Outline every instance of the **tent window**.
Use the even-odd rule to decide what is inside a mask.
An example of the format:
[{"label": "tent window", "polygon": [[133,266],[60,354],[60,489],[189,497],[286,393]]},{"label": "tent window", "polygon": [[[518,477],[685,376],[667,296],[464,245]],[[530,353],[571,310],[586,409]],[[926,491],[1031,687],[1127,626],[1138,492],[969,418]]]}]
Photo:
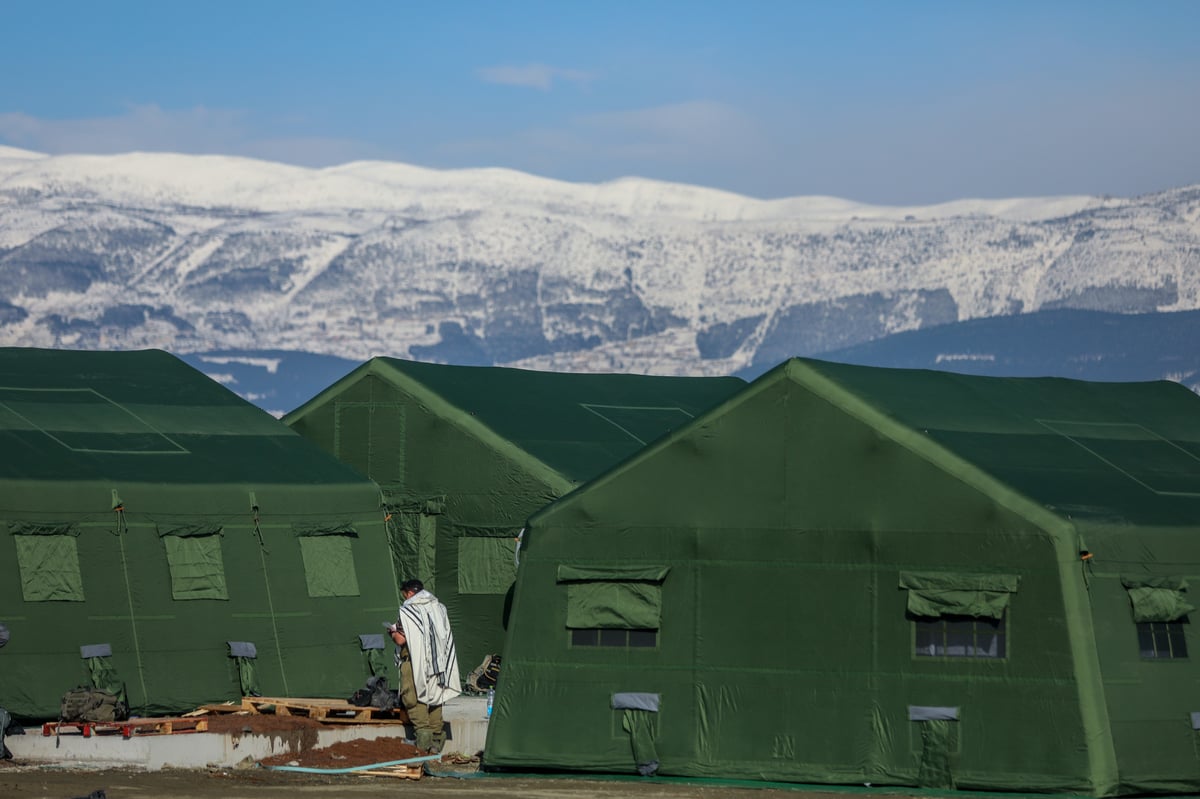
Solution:
[{"label": "tent window", "polygon": [[1184,618],[1189,613],[1196,609],[1188,600],[1186,593],[1188,587],[1185,579],[1178,577],[1123,577],[1122,582],[1128,593],[1131,604],[1133,619],[1136,623],[1153,622],[1174,622]]},{"label": "tent window", "polygon": [[1013,594],[1018,590],[1019,578],[1014,575],[941,572],[918,573],[914,572],[901,572],[899,587],[908,591],[907,610],[912,616],[931,619],[953,616],[998,619],[1002,618]]},{"label": "tent window", "polygon": [[[669,571],[669,566],[572,566],[564,564],[558,568],[558,582],[566,584],[566,627],[573,630],[616,630],[624,632],[632,631],[657,630],[660,626],[662,601],[662,584]],[[612,639],[615,643],[595,645],[628,646],[628,636],[618,645],[615,634]]]},{"label": "tent window", "polygon": [[186,535],[166,534],[162,536],[166,552],[171,578],[173,600],[213,599],[228,600],[220,542],[220,533],[204,535]]},{"label": "tent window", "polygon": [[921,657],[955,657],[1001,659],[1007,656],[1007,641],[1005,617],[996,619],[957,615],[949,615],[938,618],[913,617],[915,632],[915,655]]},{"label": "tent window", "polygon": [[308,596],[314,597],[360,596],[360,592],[353,560],[352,535],[331,534],[303,536],[299,539],[305,574]]},{"label": "tent window", "polygon": [[1187,618],[1185,617],[1179,620],[1168,622],[1140,622],[1136,624],[1141,657],[1145,659],[1184,659],[1188,657],[1184,628]]},{"label": "tent window", "polygon": [[572,647],[607,647],[632,649],[637,648],[655,648],[658,642],[656,629],[637,629],[633,630],[589,628],[587,629],[570,629],[570,641]]},{"label": "tent window", "polygon": [[23,599],[28,602],[53,601],[85,601],[75,538],[71,535],[22,535],[13,535],[16,547]]}]

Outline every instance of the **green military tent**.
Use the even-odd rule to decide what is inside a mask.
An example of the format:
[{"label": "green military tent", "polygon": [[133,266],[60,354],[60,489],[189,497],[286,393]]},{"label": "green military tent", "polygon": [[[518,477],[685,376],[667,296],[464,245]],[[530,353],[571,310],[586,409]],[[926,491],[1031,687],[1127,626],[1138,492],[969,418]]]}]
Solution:
[{"label": "green military tent", "polygon": [[376,481],[384,490],[390,512],[388,522],[397,574],[422,579],[448,607],[464,676],[489,653],[498,653],[503,646],[505,618],[515,571],[516,540],[530,514],[737,392],[746,385],[738,378],[700,378],[605,374],[565,374],[496,367],[449,366],[379,357],[371,360],[283,419],[297,431]]},{"label": "green military tent", "polygon": [[1076,792],[1096,795],[1200,789],[1200,647],[1189,621],[1195,599],[1187,589],[1200,578],[1200,398],[1174,382],[1103,384],[1050,378],[1005,379],[792,360],[769,372],[727,402],[533,516],[523,539],[510,629],[485,758],[493,767],[548,768],[808,782]]},{"label": "green military tent", "polygon": [[399,599],[391,566],[378,487],[222,386],[165,352],[79,352],[0,348],[0,622],[10,634],[0,649],[0,706],[25,719],[57,717],[60,695],[74,686],[90,683],[124,692],[135,712],[174,713],[254,692],[267,696],[349,696],[375,669],[386,668],[381,623],[394,618]]}]

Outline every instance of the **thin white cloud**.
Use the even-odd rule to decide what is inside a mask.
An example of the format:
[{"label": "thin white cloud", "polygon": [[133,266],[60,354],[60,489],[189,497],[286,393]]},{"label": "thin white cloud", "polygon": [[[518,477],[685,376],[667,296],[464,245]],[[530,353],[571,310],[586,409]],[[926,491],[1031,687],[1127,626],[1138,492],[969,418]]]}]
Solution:
[{"label": "thin white cloud", "polygon": [[739,163],[761,146],[764,139],[761,127],[754,118],[734,106],[714,101],[699,100],[647,108],[583,115],[569,120],[559,127],[528,129],[510,137],[493,139],[481,138],[449,142],[443,145],[442,152],[453,157],[495,158],[537,170],[571,168],[571,164],[583,161],[593,164],[609,162],[614,174],[632,174],[654,163]]},{"label": "thin white cloud", "polygon": [[594,75],[585,71],[555,67],[542,64],[530,64],[526,65],[501,65],[481,68],[476,71],[477,77],[488,83],[549,91],[557,81],[561,81],[581,85],[585,85],[594,79]]},{"label": "thin white cloud", "polygon": [[333,165],[355,160],[385,158],[390,155],[378,147],[358,140],[304,135],[266,137],[257,134],[247,113],[242,111],[201,107],[171,110],[151,105],[130,105],[126,112],[115,116],[62,120],[41,118],[18,112],[0,113],[0,142],[51,154],[77,153],[108,154],[138,151],[161,151],[200,154],[235,155],[316,167]]},{"label": "thin white cloud", "polygon": [[571,127],[593,146],[600,142],[613,153],[644,158],[658,158],[674,160],[739,154],[752,147],[759,137],[758,126],[752,118],[734,106],[714,101],[699,100],[640,109],[586,115],[573,120]]},{"label": "thin white cloud", "polygon": [[52,153],[112,153],[139,150],[159,150],[220,152],[229,148],[245,137],[242,112],[201,107],[181,110],[166,110],[152,104],[129,106],[126,113],[116,116],[63,120],[38,118],[20,112],[0,113],[0,138],[15,145]]}]

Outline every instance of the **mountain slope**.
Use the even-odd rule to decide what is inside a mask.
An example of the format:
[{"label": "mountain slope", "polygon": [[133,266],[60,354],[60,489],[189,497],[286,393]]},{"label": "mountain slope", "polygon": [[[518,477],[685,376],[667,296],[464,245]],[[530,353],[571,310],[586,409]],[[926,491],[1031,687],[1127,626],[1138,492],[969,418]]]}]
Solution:
[{"label": "mountain slope", "polygon": [[632,178],[596,185],[566,183],[499,169],[438,171],[397,164],[363,162],[316,170],[237,158],[159,154],[51,157],[0,147],[0,344],[69,347],[160,347],[177,352],[264,350],[305,351],[355,360],[379,354],[463,363],[501,363],[543,368],[715,374],[766,367],[789,355],[829,352],[935,325],[1063,308],[1135,313],[1200,309],[1200,186],[1130,199],[1075,197],[992,201],[970,200],[916,209],[869,206],[831,198],[757,200],[709,189]]}]

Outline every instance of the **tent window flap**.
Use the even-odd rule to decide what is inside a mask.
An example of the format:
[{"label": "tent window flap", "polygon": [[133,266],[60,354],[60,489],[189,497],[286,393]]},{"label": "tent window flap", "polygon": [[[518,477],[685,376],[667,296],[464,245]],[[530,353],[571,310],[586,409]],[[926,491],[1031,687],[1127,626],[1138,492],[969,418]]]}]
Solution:
[{"label": "tent window flap", "polygon": [[28,602],[51,601],[66,601],[81,602],[85,600],[81,576],[75,536],[71,535],[19,534],[13,536],[16,547],[23,599]]},{"label": "tent window flap", "polygon": [[299,537],[308,595],[314,597],[359,596],[360,592],[353,560],[351,537],[347,535],[322,534]]},{"label": "tent window flap", "polygon": [[986,574],[969,574],[942,572],[927,573],[901,572],[899,587],[908,591],[907,611],[915,617],[938,618],[945,616],[961,616],[997,619],[1002,618],[1012,595],[1017,589],[1020,579],[1014,575]]},{"label": "tent window flap", "polygon": [[662,583],[670,568],[663,566],[578,566],[560,565],[558,569],[558,581],[567,585],[567,612],[566,627],[573,629],[601,629],[656,630],[661,626]]},{"label": "tent window flap", "polygon": [[197,535],[193,534],[182,536],[167,534],[162,537],[170,570],[173,600],[208,599],[228,600],[220,542],[220,534]]},{"label": "tent window flap", "polygon": [[297,537],[329,536],[346,536],[357,537],[357,532],[353,524],[346,522],[313,522],[315,523],[292,524],[293,532]]},{"label": "tent window flap", "polygon": [[1173,622],[1181,619],[1196,609],[1188,602],[1184,593],[1187,589],[1187,581],[1179,577],[1122,577],[1122,584],[1127,589],[1131,603],[1134,621],[1138,623],[1155,622]]}]

